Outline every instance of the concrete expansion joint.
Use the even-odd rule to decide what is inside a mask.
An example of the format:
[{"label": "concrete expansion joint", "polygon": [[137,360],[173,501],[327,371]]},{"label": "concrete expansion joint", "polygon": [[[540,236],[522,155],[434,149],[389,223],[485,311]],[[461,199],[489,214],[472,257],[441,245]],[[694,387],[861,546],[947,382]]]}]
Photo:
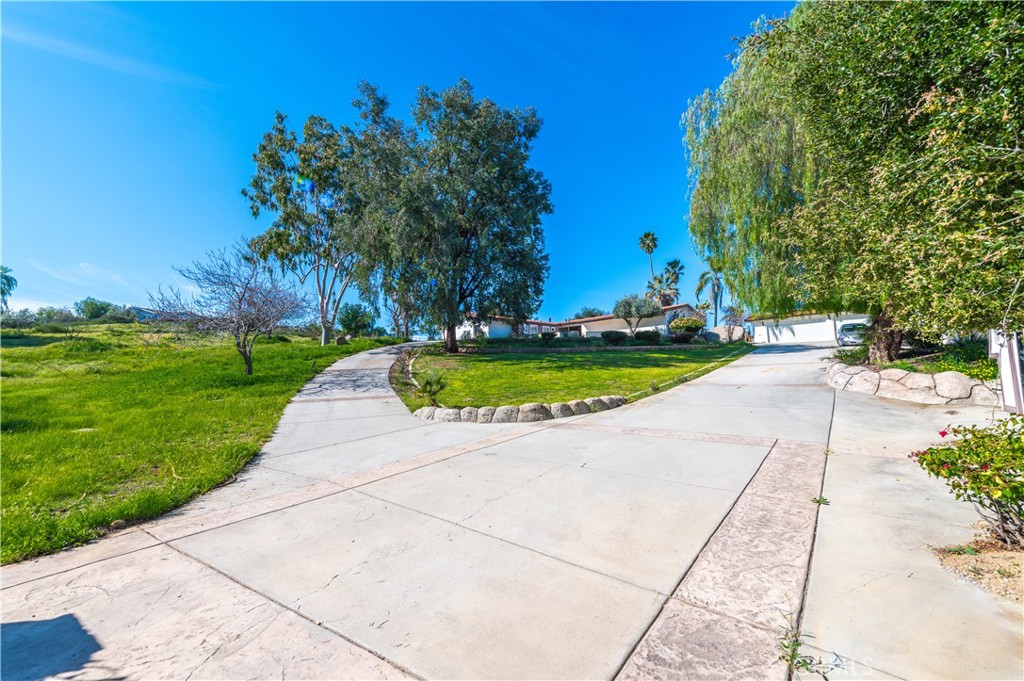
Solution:
[{"label": "concrete expansion joint", "polygon": [[341,442],[335,442],[307,448],[282,452],[270,453],[261,451],[259,455],[266,459],[302,453],[345,445],[372,439],[384,437],[391,434],[425,427],[430,424],[415,424],[408,427],[393,430],[386,433],[370,435]]},{"label": "concrete expansion joint", "polygon": [[295,615],[323,630],[370,654],[398,670],[416,679],[424,681],[424,678],[375,650],[366,646],[318,620],[307,615],[297,608],[293,607],[246,583],[239,580],[229,573],[175,545],[170,541],[164,541],[144,530],[162,545],[184,557],[222,576],[238,586]]},{"label": "concrete expansion joint", "polygon": [[465,520],[457,522],[408,506],[353,488],[354,492],[375,500],[445,523],[453,527],[498,541],[509,546],[524,550],[588,572],[656,595],[668,600],[669,595],[649,586],[641,585],[611,574],[536,549],[478,529],[461,524]]},{"label": "concrete expansion joint", "polygon": [[[700,609],[720,617],[728,619],[750,627],[756,628],[774,635],[780,635],[785,632],[785,627],[781,626],[775,627],[770,627],[758,622],[752,621],[708,606],[708,605],[677,595],[673,594],[669,598],[695,608]],[[780,619],[785,614],[780,612]]]}]

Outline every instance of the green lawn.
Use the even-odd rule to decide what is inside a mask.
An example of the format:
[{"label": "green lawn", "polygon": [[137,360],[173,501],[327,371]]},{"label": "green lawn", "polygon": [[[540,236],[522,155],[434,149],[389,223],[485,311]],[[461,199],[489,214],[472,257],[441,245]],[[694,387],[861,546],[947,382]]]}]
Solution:
[{"label": "green lawn", "polygon": [[[754,348],[746,344],[737,343],[728,345],[690,346],[667,346],[654,350],[563,353],[474,354],[448,356],[432,352],[422,354],[413,364],[414,376],[418,378],[431,369],[443,371],[449,384],[439,397],[439,402],[449,407],[516,405],[531,402],[547,403],[615,394],[626,396],[642,391],[650,391],[652,381],[660,385],[675,380],[684,375],[704,369],[709,365],[730,355],[731,362]],[[425,399],[414,395],[410,389],[395,385],[408,407],[414,410],[429,403]]]},{"label": "green lawn", "polygon": [[59,334],[18,334],[7,331],[0,342],[0,376],[2,448],[0,459],[0,561],[12,562],[93,539],[115,520],[135,520],[154,517],[212,488],[239,470],[268,440],[287,402],[309,379],[338,358],[395,341],[391,339],[359,340],[344,346],[322,347],[307,339],[260,343],[254,350],[254,376],[244,376],[242,360],[230,343],[155,336],[142,326],[89,326],[82,338],[69,340]]}]

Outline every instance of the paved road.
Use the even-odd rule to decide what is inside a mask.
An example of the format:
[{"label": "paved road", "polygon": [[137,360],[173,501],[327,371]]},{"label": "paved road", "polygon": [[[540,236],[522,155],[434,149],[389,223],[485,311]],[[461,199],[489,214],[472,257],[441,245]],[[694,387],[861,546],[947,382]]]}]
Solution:
[{"label": "paved road", "polygon": [[[1021,610],[997,601],[940,569],[927,546],[969,541],[973,516],[904,457],[949,422],[981,421],[992,414],[977,408],[920,407],[835,391],[823,385],[822,349],[765,349],[684,386],[611,412],[535,424],[493,425],[428,423],[412,417],[386,385],[395,348],[345,358],[308,385],[289,406],[272,441],[238,479],[167,516],[72,551],[3,569],[3,678],[513,678],[785,678],[786,669],[776,660],[785,614],[802,620],[821,656],[840,655],[845,666],[828,677],[1015,678],[1022,676]],[[821,510],[809,500],[821,492],[832,502]]]}]

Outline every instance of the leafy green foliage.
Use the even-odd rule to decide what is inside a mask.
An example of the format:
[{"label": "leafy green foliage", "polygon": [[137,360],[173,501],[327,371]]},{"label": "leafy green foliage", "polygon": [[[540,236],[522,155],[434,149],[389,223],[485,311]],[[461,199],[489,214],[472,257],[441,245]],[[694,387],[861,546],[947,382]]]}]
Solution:
[{"label": "leafy green foliage", "polygon": [[115,308],[114,303],[98,300],[92,297],[88,297],[74,304],[74,309],[77,314],[87,320],[95,320],[103,316]]},{"label": "leafy green foliage", "polygon": [[11,269],[0,264],[0,312],[6,313],[8,310],[8,299],[16,287],[18,283],[11,273]]},{"label": "leafy green foliage", "polygon": [[705,322],[695,317],[678,317],[670,322],[669,327],[670,331],[677,333],[683,333],[688,332],[692,334],[698,333],[704,329]]},{"label": "leafy green foliage", "polygon": [[887,4],[848,2],[798,4],[788,20],[763,23],[743,42],[732,73],[721,87],[692,101],[684,119],[691,171],[691,236],[729,279],[735,298],[750,310],[783,314],[802,308],[886,313],[880,338],[913,328],[931,336],[1003,326],[1024,327],[1022,233],[1024,157],[1019,135],[1024,126],[1024,9],[1019,3],[937,3],[914,1]]},{"label": "leafy green foliage", "polygon": [[636,294],[630,294],[617,301],[613,309],[613,314],[616,318],[623,319],[629,328],[631,334],[635,334],[636,330],[644,319],[652,318],[662,314],[661,306],[654,301]]},{"label": "leafy green foliage", "polygon": [[341,357],[397,341],[393,339],[361,340],[342,347],[322,347],[307,340],[266,344],[260,348],[262,372],[249,376],[240,374],[233,345],[217,339],[159,333],[145,325],[121,325],[113,335],[105,325],[88,325],[81,340],[63,341],[60,336],[28,334],[0,349],[3,364],[3,455],[0,459],[0,526],[3,536],[1,560],[8,563],[96,538],[115,520],[131,521],[154,517],[212,488],[238,471],[270,437],[287,402],[306,381]]},{"label": "leafy green foliage", "polygon": [[370,308],[361,304],[346,303],[341,306],[338,315],[338,324],[344,334],[354,337],[370,335],[375,323],[375,316]]},{"label": "leafy green foliage", "polygon": [[971,501],[992,533],[1007,545],[1024,547],[1024,415],[1012,415],[987,428],[968,426],[950,428],[950,432],[939,432],[944,437],[951,434],[956,439],[950,445],[930,448],[910,455],[932,476],[944,479],[957,499]]},{"label": "leafy green foliage", "polygon": [[851,347],[838,347],[833,351],[832,356],[839,361],[849,365],[854,365],[865,364],[868,360],[868,348],[865,346],[853,346]]},{"label": "leafy green foliage", "polygon": [[634,338],[638,341],[646,345],[658,345],[661,339],[661,335],[659,331],[651,329],[651,330],[638,331],[634,334]]},{"label": "leafy green foliage", "polygon": [[605,310],[595,307],[584,306],[572,316],[575,319],[580,319],[601,316],[608,314]]},{"label": "leafy green foliage", "polygon": [[310,116],[304,126],[301,138],[287,127],[285,115],[277,111],[273,126],[263,137],[253,157],[256,169],[249,186],[241,192],[249,200],[253,218],[266,211],[275,215],[272,227],[251,242],[253,248],[263,260],[275,259],[283,268],[292,271],[303,284],[311,277],[316,291],[318,317],[321,327],[321,345],[329,341],[341,301],[348,287],[364,269],[363,248],[374,241],[364,232],[363,198],[356,180],[360,177],[358,161],[352,140],[355,134],[347,129],[339,130],[324,117]]},{"label": "leafy green foliage", "polygon": [[437,396],[449,385],[443,372],[435,370],[429,370],[422,373],[418,380],[419,384],[417,395],[427,398],[432,406],[438,406]]},{"label": "leafy green foliage", "polygon": [[620,345],[630,337],[626,332],[611,330],[601,332],[601,338],[608,344],[614,346]]}]

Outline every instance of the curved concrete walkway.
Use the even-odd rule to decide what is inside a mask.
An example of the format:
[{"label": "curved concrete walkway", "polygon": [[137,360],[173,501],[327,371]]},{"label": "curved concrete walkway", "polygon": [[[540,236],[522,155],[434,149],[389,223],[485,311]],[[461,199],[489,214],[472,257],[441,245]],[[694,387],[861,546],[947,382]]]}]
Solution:
[{"label": "curved concrete walkway", "polygon": [[[681,387],[615,411],[534,424],[487,425],[434,423],[413,418],[388,387],[387,371],[399,349],[388,347],[341,360],[303,389],[288,407],[270,444],[236,480],[173,513],[88,546],[2,569],[3,678],[624,678],[786,678],[777,654],[787,615],[800,619],[821,655],[845,664],[828,678],[1019,678],[1021,674],[1021,612],[942,571],[927,547],[971,540],[973,514],[904,457],[908,451],[928,444],[946,423],[985,420],[990,410],[930,408],[835,391],[824,385],[820,348],[765,349]],[[832,502],[820,510],[810,499],[821,492]]]}]

